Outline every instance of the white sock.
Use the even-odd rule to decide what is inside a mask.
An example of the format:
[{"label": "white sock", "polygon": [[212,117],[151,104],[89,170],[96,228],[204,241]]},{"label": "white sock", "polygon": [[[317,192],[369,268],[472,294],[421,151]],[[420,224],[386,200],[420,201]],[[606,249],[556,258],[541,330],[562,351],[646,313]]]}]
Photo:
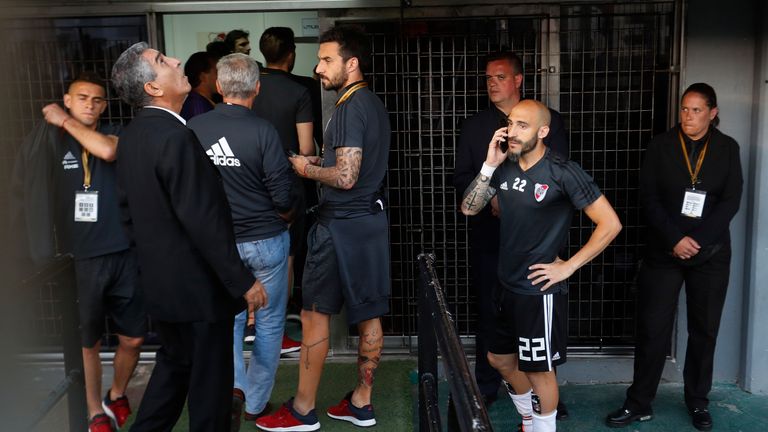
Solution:
[{"label": "white sock", "polygon": [[548,414],[544,415],[540,415],[536,413],[533,413],[533,430],[536,432],[556,432],[556,418],[557,410],[555,410]]},{"label": "white sock", "polygon": [[531,394],[530,389],[526,394],[519,395],[508,392],[518,412],[522,418],[523,429],[525,432],[532,431],[533,419],[532,417],[533,413]]}]

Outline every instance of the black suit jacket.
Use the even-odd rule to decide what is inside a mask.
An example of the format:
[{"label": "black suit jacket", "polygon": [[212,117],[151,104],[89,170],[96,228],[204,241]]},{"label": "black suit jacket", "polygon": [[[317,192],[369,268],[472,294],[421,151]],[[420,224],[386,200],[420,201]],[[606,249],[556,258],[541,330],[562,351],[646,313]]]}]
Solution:
[{"label": "black suit jacket", "polygon": [[194,133],[170,113],[159,109],[143,108],[121,134],[118,150],[117,178],[119,199],[124,223],[137,252],[140,273],[139,282],[143,290],[148,312],[153,319],[172,322],[213,321],[229,318],[246,305],[241,296],[254,284],[254,278],[242,263],[236,248],[230,209],[218,172],[204,152]]},{"label": "black suit jacket", "polygon": [[650,231],[648,243],[652,250],[669,252],[685,236],[690,236],[702,246],[730,242],[729,223],[739,209],[743,183],[738,144],[730,137],[721,133],[718,129],[712,128],[710,142],[699,175],[699,183],[695,188],[707,192],[701,219],[682,216],[681,211],[686,188],[692,187],[690,177],[678,136],[679,127],[675,127],[654,138],[648,146],[640,176],[640,198]]}]

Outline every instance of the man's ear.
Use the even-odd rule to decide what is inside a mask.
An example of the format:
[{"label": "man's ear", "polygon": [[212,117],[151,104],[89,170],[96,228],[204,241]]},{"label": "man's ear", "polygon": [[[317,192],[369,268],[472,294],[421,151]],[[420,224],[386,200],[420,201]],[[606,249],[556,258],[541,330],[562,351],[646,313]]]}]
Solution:
[{"label": "man's ear", "polygon": [[162,89],[156,85],[155,81],[151,81],[145,83],[143,88],[145,92],[153,98],[162,97],[164,93]]},{"label": "man's ear", "polygon": [[64,104],[67,109],[70,109],[71,107],[71,103],[72,99],[70,95],[67,93],[68,94],[64,94],[63,101]]},{"label": "man's ear", "polygon": [[539,139],[543,139],[549,134],[550,128],[549,126],[541,126],[538,131],[537,135]]},{"label": "man's ear", "polygon": [[348,74],[355,71],[359,69],[359,61],[357,57],[352,57],[346,62],[345,66]]},{"label": "man's ear", "polygon": [[523,74],[521,73],[517,73],[519,74],[514,75],[514,78],[515,88],[519,90],[521,88],[523,80]]},{"label": "man's ear", "polygon": [[220,83],[218,79],[215,82],[215,84],[216,90],[219,95],[223,95],[222,89]]},{"label": "man's ear", "polygon": [[255,89],[255,94],[257,97],[260,91],[261,81],[257,81]]}]

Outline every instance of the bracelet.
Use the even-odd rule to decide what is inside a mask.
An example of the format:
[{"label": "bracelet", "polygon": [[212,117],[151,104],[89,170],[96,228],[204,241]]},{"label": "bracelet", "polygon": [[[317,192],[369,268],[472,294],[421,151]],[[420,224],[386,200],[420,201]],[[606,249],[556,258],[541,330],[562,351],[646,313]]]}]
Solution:
[{"label": "bracelet", "polygon": [[302,171],[302,175],[305,177],[307,177],[307,172],[306,172],[307,170],[306,169],[309,164],[308,162],[307,164],[305,164]]},{"label": "bracelet", "polygon": [[67,121],[71,120],[72,117],[68,116],[61,124],[60,127],[63,128],[64,128],[65,125]]}]

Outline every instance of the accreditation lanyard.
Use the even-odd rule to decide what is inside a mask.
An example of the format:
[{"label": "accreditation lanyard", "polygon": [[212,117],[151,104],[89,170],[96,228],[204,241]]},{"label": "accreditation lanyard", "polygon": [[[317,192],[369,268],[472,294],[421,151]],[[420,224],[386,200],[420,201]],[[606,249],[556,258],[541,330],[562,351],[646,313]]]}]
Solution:
[{"label": "accreditation lanyard", "polygon": [[98,218],[98,191],[90,191],[91,183],[91,171],[89,165],[89,153],[84,147],[82,150],[82,163],[84,175],[83,186],[83,191],[75,191],[74,221],[79,222],[97,222]]},{"label": "accreditation lanyard", "polygon": [[681,132],[679,132],[679,139],[686,164],[690,176],[691,184],[691,188],[686,188],[681,211],[682,215],[693,218],[701,218],[703,213],[704,204],[706,199],[706,191],[696,190],[696,185],[698,181],[698,177],[707,151],[711,136],[707,140],[697,158],[695,169],[692,167],[686,146]]}]

